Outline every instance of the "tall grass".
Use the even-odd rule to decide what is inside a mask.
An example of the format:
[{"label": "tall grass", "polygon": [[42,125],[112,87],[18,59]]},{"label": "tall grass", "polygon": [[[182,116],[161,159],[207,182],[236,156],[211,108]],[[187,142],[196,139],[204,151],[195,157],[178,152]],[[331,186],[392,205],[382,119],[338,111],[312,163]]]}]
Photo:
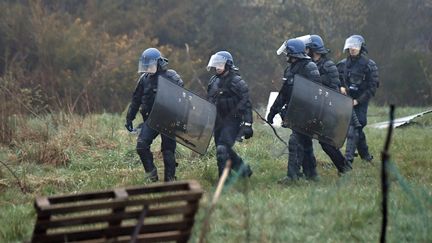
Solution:
[{"label": "tall grass", "polygon": [[[287,155],[283,154],[284,145],[276,139],[269,127],[256,120],[254,127],[255,133],[253,138],[242,143],[236,144],[235,148],[247,163],[251,164],[254,174],[249,180],[239,180],[224,191],[213,215],[207,240],[214,242],[376,242],[379,238],[381,220],[380,207],[380,166],[379,159],[386,131],[365,127],[370,149],[375,158],[374,164],[367,164],[356,158],[352,174],[338,178],[336,170],[319,146],[314,146],[318,162],[319,182],[301,181],[288,187],[275,183],[286,174]],[[27,187],[28,193],[22,194],[15,179],[4,167],[0,166],[0,242],[18,242],[30,239],[36,216],[32,206],[35,196],[90,191],[121,186],[147,184],[143,169],[135,150],[136,137],[127,133],[123,127],[123,116],[109,114],[91,115],[86,117],[59,114],[32,119],[22,120],[20,132],[14,133],[13,146],[0,146],[0,156]],[[411,126],[396,129],[391,147],[391,183],[389,209],[388,242],[432,242],[432,179],[431,156],[432,114],[420,118]],[[179,145],[176,155],[179,163],[177,175],[179,179],[197,179],[204,188],[205,192],[196,220],[191,241],[196,242],[213,191],[217,182],[217,173],[214,144],[211,143],[207,155],[200,156]],[[369,114],[370,123],[387,120],[387,108],[371,107]],[[160,140],[152,145],[156,163],[162,178],[163,168],[160,151]],[[397,117],[419,112],[420,108],[398,108]],[[289,129],[277,129],[286,141],[289,135]]]}]

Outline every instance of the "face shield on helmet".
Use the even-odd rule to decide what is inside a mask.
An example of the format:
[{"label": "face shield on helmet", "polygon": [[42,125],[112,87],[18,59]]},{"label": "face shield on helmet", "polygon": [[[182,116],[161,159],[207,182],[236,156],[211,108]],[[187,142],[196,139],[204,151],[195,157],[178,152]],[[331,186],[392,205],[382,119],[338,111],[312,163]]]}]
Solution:
[{"label": "face shield on helmet", "polygon": [[138,72],[141,73],[146,73],[153,74],[157,72],[159,59],[161,59],[161,53],[155,48],[147,48],[142,54],[139,60],[138,68]]},{"label": "face shield on helmet", "polygon": [[[288,52],[286,48],[287,44],[287,41],[284,41],[283,43],[276,52],[278,54],[276,55],[281,55],[283,52],[286,56],[288,53]],[[306,45],[310,43],[311,43],[311,35],[305,35],[303,36],[298,37],[294,38],[297,39],[301,41]]]},{"label": "face shield on helmet", "polygon": [[299,38],[303,38],[306,42],[307,41],[307,37],[305,36],[303,37],[302,37],[290,39],[284,42],[281,47],[277,50],[277,54],[279,55],[283,53],[288,56],[303,59],[307,59],[309,58],[306,54],[305,46],[304,41]]},{"label": "face shield on helmet", "polygon": [[215,54],[213,55],[212,55],[207,66],[207,71],[210,71],[212,67],[218,70],[223,70],[225,67],[225,63],[226,65],[227,59],[221,55]]},{"label": "face shield on helmet", "polygon": [[277,55],[281,55],[283,52],[286,56],[287,52],[286,47],[286,41],[284,41],[281,46],[280,46],[276,52]]},{"label": "face shield on helmet", "polygon": [[312,42],[311,35],[303,35],[305,36],[296,37],[296,39],[298,39],[302,41],[306,46]]},{"label": "face shield on helmet", "polygon": [[156,73],[157,69],[157,59],[146,58],[144,57],[145,58],[140,58],[138,68],[138,72],[141,73],[147,73],[152,74]]},{"label": "face shield on helmet", "polygon": [[361,39],[354,36],[350,36],[352,37],[347,38],[345,42],[343,50],[344,52],[348,50],[348,49],[352,49],[361,50],[362,44],[362,43]]}]

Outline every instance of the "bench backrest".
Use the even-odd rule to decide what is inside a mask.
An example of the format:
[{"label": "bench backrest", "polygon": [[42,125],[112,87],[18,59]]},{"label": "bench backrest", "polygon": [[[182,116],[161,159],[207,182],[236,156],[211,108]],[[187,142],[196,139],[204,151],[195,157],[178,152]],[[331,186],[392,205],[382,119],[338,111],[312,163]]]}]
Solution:
[{"label": "bench backrest", "polygon": [[74,241],[109,242],[153,242],[167,241],[186,242],[190,236],[195,214],[199,206],[199,201],[203,193],[199,184],[195,181],[185,181],[126,188],[120,188],[108,191],[59,196],[43,197],[36,198],[35,206],[37,213],[37,220],[33,233],[32,242],[70,242]]}]

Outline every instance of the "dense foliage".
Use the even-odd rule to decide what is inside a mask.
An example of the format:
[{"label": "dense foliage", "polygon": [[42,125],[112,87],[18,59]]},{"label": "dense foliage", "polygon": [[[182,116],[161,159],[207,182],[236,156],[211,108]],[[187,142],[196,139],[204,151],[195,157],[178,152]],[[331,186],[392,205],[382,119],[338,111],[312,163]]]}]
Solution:
[{"label": "dense foliage", "polygon": [[216,0],[187,0],[183,1],[161,0],[138,1],[134,0],[55,1],[51,0],[20,1],[0,0],[0,89],[3,101],[2,116],[6,116],[4,107],[20,113],[60,110],[83,113],[97,111],[123,111],[129,99],[137,78],[136,70],[138,57],[144,49],[153,46],[158,47],[170,59],[170,66],[178,71],[186,82],[186,87],[200,94],[204,94],[209,75],[205,69],[209,56],[217,50],[226,49],[232,52],[244,78],[249,82],[254,105],[266,102],[268,92],[279,89],[281,75],[285,62],[283,57],[277,57],[274,52],[286,38],[307,34],[320,34],[332,50],[332,57],[337,61],[343,58],[341,51],[345,38],[354,33],[363,34],[366,40],[370,55],[379,65],[381,78],[381,86],[375,99],[379,104],[394,103],[401,105],[430,105],[432,101],[432,35],[430,29],[432,5],[431,0],[391,1],[351,0],[347,1],[241,0],[232,1]]}]

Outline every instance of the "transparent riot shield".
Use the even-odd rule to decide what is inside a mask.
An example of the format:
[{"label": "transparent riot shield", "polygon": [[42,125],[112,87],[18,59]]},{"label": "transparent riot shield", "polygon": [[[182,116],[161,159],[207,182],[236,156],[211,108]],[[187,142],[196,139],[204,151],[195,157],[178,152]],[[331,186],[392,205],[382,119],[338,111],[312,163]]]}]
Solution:
[{"label": "transparent riot shield", "polygon": [[309,80],[297,74],[294,78],[294,83],[292,95],[288,105],[286,115],[284,118],[284,124],[294,130],[317,139],[322,142],[333,145],[337,148],[342,147],[346,137],[353,109],[351,98],[341,94],[336,91],[322,85]]},{"label": "transparent riot shield", "polygon": [[208,101],[177,85],[163,77],[159,76],[158,81],[158,87],[154,103],[150,114],[146,123],[153,129],[175,140],[183,145],[200,154],[204,154],[206,151],[213,133],[216,116],[216,107]]}]

